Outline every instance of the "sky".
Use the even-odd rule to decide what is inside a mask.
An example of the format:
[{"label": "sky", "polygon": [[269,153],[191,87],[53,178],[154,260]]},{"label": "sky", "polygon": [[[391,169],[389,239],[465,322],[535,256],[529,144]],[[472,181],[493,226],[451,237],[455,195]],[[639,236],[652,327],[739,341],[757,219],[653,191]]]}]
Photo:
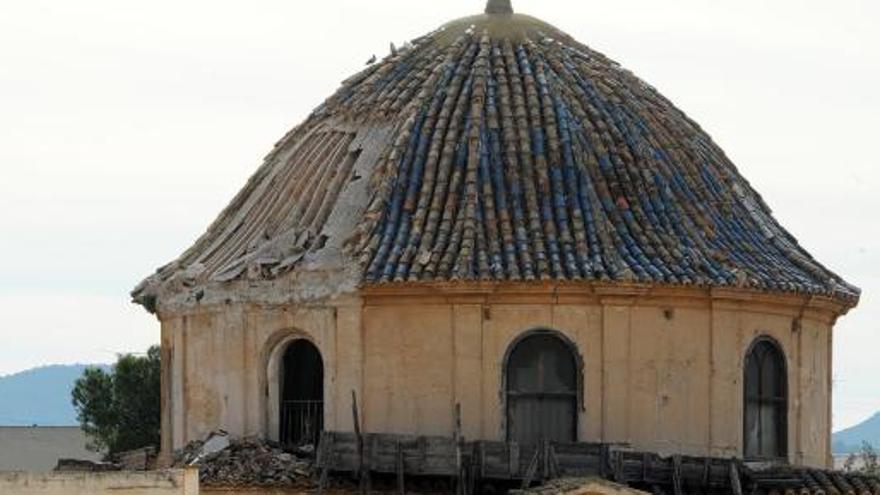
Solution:
[{"label": "sky", "polygon": [[[245,1],[0,0],[0,376],[44,364],[112,362],[119,352],[141,352],[159,339],[157,320],[129,302],[128,293],[142,278],[182,253],[244,184],[275,142],[334,91],[342,80],[361,69],[372,55],[385,56],[392,41],[399,45],[455,18],[483,11],[483,0],[409,0]],[[514,0],[515,9],[544,19],[621,63],[665,94],[712,135],[774,210],[776,216],[816,258],[864,290],[860,305],[836,326],[834,357],[834,423],[836,430],[859,422],[880,409],[880,193],[877,143],[880,121],[880,3],[875,0],[739,0],[735,1],[675,0]]]}]

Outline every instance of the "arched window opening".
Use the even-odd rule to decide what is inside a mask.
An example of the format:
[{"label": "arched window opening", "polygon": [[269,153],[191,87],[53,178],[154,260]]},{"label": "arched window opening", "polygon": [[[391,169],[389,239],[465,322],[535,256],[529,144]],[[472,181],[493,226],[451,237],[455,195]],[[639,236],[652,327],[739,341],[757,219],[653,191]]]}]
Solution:
[{"label": "arched window opening", "polygon": [[296,447],[304,445],[317,445],[323,426],[323,376],[324,372],[323,361],[319,351],[311,342],[302,339],[292,342],[286,349],[281,364],[280,381],[281,393],[280,416],[280,442],[287,447]]},{"label": "arched window opening", "polygon": [[551,332],[539,332],[528,336],[515,343],[509,354],[506,365],[507,440],[523,444],[535,444],[543,440],[563,442],[574,442],[577,438],[578,367],[576,357],[570,345]]},{"label": "arched window opening", "polygon": [[770,339],[762,338],[754,344],[746,357],[744,385],[745,389],[744,440],[744,456],[748,459],[785,459],[787,455],[787,380],[785,360],[783,353],[778,345]]}]

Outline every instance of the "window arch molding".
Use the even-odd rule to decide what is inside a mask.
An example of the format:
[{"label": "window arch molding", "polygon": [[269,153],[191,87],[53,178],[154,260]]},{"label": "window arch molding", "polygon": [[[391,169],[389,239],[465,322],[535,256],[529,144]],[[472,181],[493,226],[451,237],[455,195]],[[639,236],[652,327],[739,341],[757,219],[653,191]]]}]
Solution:
[{"label": "window arch molding", "polygon": [[784,346],[775,338],[767,334],[761,334],[753,339],[743,355],[743,411],[742,415],[743,427],[742,454],[744,459],[763,460],[783,460],[788,458],[788,417],[790,401],[789,396],[790,389],[787,357]]},{"label": "window arch molding", "polygon": [[508,409],[510,405],[508,391],[510,386],[509,379],[509,371],[512,357],[524,342],[535,337],[553,337],[563,345],[574,361],[575,371],[576,412],[575,421],[575,433],[579,432],[581,427],[581,413],[585,411],[584,369],[584,363],[582,355],[576,343],[562,331],[546,327],[535,327],[520,333],[508,343],[501,362],[501,374],[499,394],[501,399],[501,408],[503,412],[501,416],[501,433],[503,438],[507,438],[510,433],[510,426],[508,416]]}]

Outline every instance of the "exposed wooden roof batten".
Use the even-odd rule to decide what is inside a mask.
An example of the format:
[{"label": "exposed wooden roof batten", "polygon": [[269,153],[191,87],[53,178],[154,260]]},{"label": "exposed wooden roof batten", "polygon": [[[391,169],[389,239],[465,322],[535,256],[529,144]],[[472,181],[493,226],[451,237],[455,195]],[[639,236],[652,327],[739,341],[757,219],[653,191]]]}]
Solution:
[{"label": "exposed wooden roof batten", "polygon": [[512,12],[509,0],[489,0],[485,14],[455,21],[413,42],[344,82],[341,88],[278,144],[240,193],[190,250],[138,286],[133,295],[140,302],[206,284],[222,284],[237,280],[274,280],[287,274],[328,268],[349,270],[353,285],[369,284],[486,281],[598,281],[716,287],[740,287],[764,291],[820,294],[856,304],[860,291],[813,259],[773,217],[770,209],[711,138],[700,127],[653,88],[611,60],[538,19]]}]

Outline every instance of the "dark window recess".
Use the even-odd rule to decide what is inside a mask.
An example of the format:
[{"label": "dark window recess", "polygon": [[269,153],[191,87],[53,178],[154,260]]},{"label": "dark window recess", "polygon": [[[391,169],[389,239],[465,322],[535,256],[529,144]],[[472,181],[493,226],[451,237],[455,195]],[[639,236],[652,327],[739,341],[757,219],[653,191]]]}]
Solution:
[{"label": "dark window recess", "polygon": [[518,342],[508,358],[506,373],[507,434],[508,440],[524,444],[535,444],[543,440],[562,442],[575,442],[577,437],[577,394],[578,372],[575,356],[569,346],[555,335],[542,333],[529,336]]},{"label": "dark window recess", "polygon": [[788,396],[785,357],[776,343],[767,339],[761,339],[754,344],[745,361],[744,453],[746,459],[782,460],[787,458],[787,430]]},{"label": "dark window recess", "polygon": [[349,167],[352,169],[351,177],[349,181],[352,182],[356,182],[362,178],[357,172],[354,168],[354,164],[355,165],[359,159],[363,151],[362,147],[350,152],[348,156]]},{"label": "dark window recess", "polygon": [[313,249],[319,250],[324,248],[329,238],[327,235],[321,235],[314,244]]},{"label": "dark window recess", "polygon": [[316,446],[323,427],[323,361],[317,348],[307,340],[297,340],[289,345],[284,355],[282,366],[280,425],[280,442],[287,447],[294,447],[311,444]]}]

